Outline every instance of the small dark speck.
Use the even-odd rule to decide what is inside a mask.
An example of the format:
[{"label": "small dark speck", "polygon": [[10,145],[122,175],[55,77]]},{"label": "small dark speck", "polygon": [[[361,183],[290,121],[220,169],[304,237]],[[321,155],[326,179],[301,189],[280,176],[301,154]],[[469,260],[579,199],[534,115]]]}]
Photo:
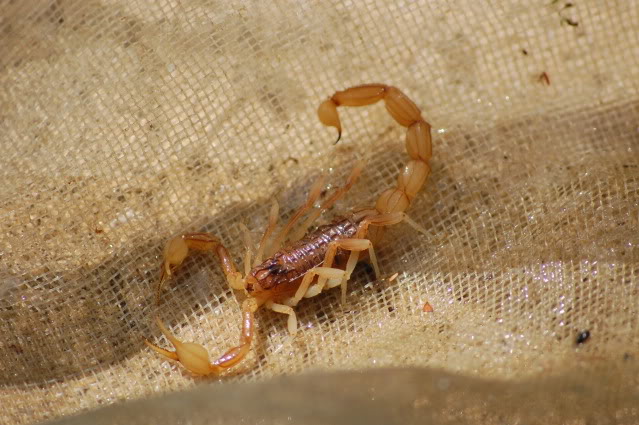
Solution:
[{"label": "small dark speck", "polygon": [[395,311],[395,308],[391,306],[389,306],[388,309],[389,313],[391,313]]},{"label": "small dark speck", "polygon": [[546,72],[542,72],[539,76],[538,78],[539,82],[546,83],[544,84],[549,85],[551,84],[550,79],[547,73]]},{"label": "small dark speck", "polygon": [[584,343],[589,339],[590,335],[590,334],[589,330],[582,330],[578,335],[576,340],[576,344],[579,345]]},{"label": "small dark speck", "polygon": [[563,23],[564,22],[571,26],[576,27],[580,24],[576,21],[573,21],[572,19],[564,17],[563,19]]},{"label": "small dark speck", "polygon": [[269,173],[270,172],[274,170],[274,165],[271,164],[268,168]]},{"label": "small dark speck", "polygon": [[9,347],[13,349],[16,353],[17,354],[23,354],[23,350],[18,346],[14,344],[11,344]]},{"label": "small dark speck", "polygon": [[123,202],[126,200],[125,196],[123,195],[119,195],[117,198],[118,201]]},{"label": "small dark speck", "polygon": [[633,359],[633,355],[629,353],[624,353],[623,358],[624,361],[629,361]]},{"label": "small dark speck", "polygon": [[528,51],[526,49],[522,49],[522,51],[521,51],[523,55],[528,55]]}]

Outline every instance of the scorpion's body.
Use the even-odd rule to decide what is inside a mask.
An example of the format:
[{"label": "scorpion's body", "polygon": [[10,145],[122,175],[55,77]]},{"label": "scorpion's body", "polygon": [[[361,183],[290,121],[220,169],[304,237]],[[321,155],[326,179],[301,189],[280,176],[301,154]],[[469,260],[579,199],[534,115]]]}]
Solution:
[{"label": "scorpion's body", "polygon": [[[306,203],[297,211],[269,245],[269,241],[277,222],[277,203],[271,210],[268,225],[261,240],[251,269],[251,250],[247,248],[244,278],[237,270],[227,250],[216,237],[206,233],[189,233],[171,239],[165,248],[162,275],[158,289],[158,297],[164,283],[172,276],[173,269],[182,263],[191,249],[214,252],[218,257],[231,288],[244,291],[248,298],[242,304],[243,319],[239,345],[232,348],[213,363],[209,362],[208,352],[196,343],[184,343],[174,338],[158,319],[161,330],[174,346],[176,351],[165,350],[147,341],[147,345],[165,357],[179,361],[192,373],[204,375],[220,372],[238,363],[248,354],[253,336],[253,314],[261,306],[289,316],[288,327],[291,334],[297,331],[297,320],[293,309],[302,298],[314,296],[329,288],[341,285],[343,301],[346,294],[346,285],[362,251],[367,251],[377,276],[379,272],[373,246],[381,239],[384,227],[404,221],[423,232],[422,228],[403,214],[424,183],[430,171],[428,164],[431,154],[430,124],[424,121],[418,108],[397,88],[380,84],[353,87],[336,93],[319,106],[318,115],[323,124],[336,127],[341,138],[341,125],[337,111],[337,106],[359,106],[371,104],[383,99],[388,111],[399,124],[408,128],[406,147],[411,159],[401,172],[396,186],[383,192],[373,208],[356,210],[308,233],[306,231],[317,217],[343,196],[354,183],[362,170],[359,165],[353,170],[345,186],[339,189],[311,214],[288,244],[283,243],[298,220],[312,208],[322,189],[322,178],[312,187]],[[263,261],[261,256],[271,248],[275,251]]]},{"label": "scorpion's body", "polygon": [[[278,251],[264,262],[251,270],[250,275],[256,282],[252,283],[253,279],[249,279],[246,289],[248,293],[255,297],[261,298],[271,296],[271,292],[277,294],[295,292],[304,275],[310,270],[323,264],[330,242],[355,236],[359,223],[352,217],[337,217],[332,223],[318,227],[315,231],[309,233],[301,239]],[[339,252],[339,260],[343,260],[346,252]],[[283,301],[281,296],[277,296],[279,300]]]}]

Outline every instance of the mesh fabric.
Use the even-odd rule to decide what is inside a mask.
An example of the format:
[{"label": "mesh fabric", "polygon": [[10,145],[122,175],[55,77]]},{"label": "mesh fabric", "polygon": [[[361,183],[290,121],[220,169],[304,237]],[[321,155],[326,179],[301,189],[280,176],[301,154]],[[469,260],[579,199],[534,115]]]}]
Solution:
[{"label": "mesh fabric", "polygon": [[[274,376],[391,367],[429,368],[423,379],[443,373],[492,386],[496,379],[508,388],[532,388],[540,401],[525,406],[523,418],[532,417],[551,403],[562,376],[586,376],[586,388],[606,388],[636,388],[638,346],[639,244],[639,1],[624,1],[365,1],[297,2],[88,0],[23,1],[0,4],[0,133],[2,140],[0,203],[0,422],[29,424],[113,403],[188,388],[199,382],[177,365],[164,361],[143,345],[143,336],[166,346],[151,318],[157,313],[180,339],[202,342],[215,357],[237,342],[240,323],[239,298],[229,289],[212,255],[191,256],[165,291],[160,309],[153,304],[163,246],[170,237],[186,231],[209,231],[221,238],[239,262],[244,251],[239,222],[258,234],[264,227],[273,197],[279,201],[284,219],[303,201],[311,184],[325,170],[333,187],[342,183],[359,157],[368,161],[361,180],[331,214],[368,204],[394,183],[407,158],[404,148],[405,130],[393,122],[382,105],[340,110],[344,127],[343,141],[333,147],[334,132],[318,123],[315,107],[336,90],[370,81],[397,86],[413,99],[433,128],[432,174],[407,213],[430,233],[422,236],[403,225],[394,226],[376,249],[383,275],[399,274],[395,281],[376,281],[370,268],[360,265],[350,284],[346,304],[341,304],[338,289],[304,301],[296,309],[302,332],[288,336],[285,317],[265,310],[257,314],[257,336],[250,357],[221,380],[237,382],[240,394]],[[608,402],[601,417],[636,418],[637,413]],[[481,385],[463,393],[481,421]],[[591,338],[576,346],[577,335],[588,329]],[[547,376],[558,379],[530,386],[530,380]]]}]

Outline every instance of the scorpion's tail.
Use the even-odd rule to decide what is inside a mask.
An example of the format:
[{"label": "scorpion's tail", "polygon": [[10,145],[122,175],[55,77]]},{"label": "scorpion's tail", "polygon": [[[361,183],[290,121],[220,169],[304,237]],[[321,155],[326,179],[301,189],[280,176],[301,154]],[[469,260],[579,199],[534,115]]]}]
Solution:
[{"label": "scorpion's tail", "polygon": [[[325,125],[336,127],[338,131],[338,142],[341,136],[341,124],[337,110],[337,106],[363,106],[375,103],[383,99],[387,110],[394,119],[401,125],[408,128],[406,139],[406,148],[410,159],[400,173],[396,186],[385,190],[377,200],[375,208],[379,214],[400,213],[407,210],[411,202],[424,184],[430,172],[428,162],[432,155],[431,126],[422,118],[420,109],[402,92],[395,87],[379,84],[369,84],[353,87],[337,92],[319,106],[318,111],[319,120]],[[381,235],[383,228],[375,228],[370,236],[372,240],[378,239]]]}]

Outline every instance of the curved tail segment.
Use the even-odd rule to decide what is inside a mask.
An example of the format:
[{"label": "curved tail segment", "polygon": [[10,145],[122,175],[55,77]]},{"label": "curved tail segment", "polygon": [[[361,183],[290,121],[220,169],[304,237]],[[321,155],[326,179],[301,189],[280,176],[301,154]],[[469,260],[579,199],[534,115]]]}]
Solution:
[{"label": "curved tail segment", "polygon": [[[367,84],[353,87],[337,92],[319,106],[318,115],[321,122],[325,125],[335,127],[338,131],[338,142],[342,133],[341,123],[337,109],[338,106],[363,106],[373,104],[383,99],[387,110],[397,123],[408,128],[406,138],[406,147],[410,160],[401,171],[396,187],[390,188],[384,191],[377,200],[375,208],[379,214],[400,213],[407,210],[411,202],[424,184],[430,172],[428,162],[432,156],[432,149],[431,126],[422,118],[420,109],[398,88],[381,84]],[[379,231],[377,236],[381,237],[381,227]]]}]

